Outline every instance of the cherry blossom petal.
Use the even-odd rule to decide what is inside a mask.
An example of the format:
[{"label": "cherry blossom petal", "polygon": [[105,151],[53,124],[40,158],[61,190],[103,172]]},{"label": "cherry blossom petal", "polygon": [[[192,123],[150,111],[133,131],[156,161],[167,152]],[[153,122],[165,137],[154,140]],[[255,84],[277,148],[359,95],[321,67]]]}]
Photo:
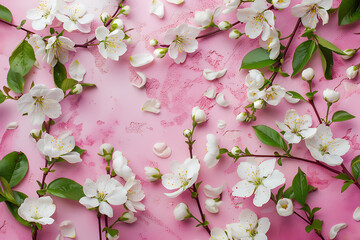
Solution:
[{"label": "cherry blossom petal", "polygon": [[[259,185],[257,189],[255,191],[255,195],[253,200],[253,204],[258,207],[260,207],[267,203],[270,199],[271,192],[270,189],[261,185]],[[266,180],[265,178],[264,182]]]},{"label": "cherry blossom petal", "polygon": [[132,80],[132,85],[138,88],[142,88],[146,84],[147,80],[146,75],[144,73],[136,71],[137,76],[133,79]]},{"label": "cherry blossom petal", "polygon": [[67,221],[63,221],[59,226],[61,234],[64,237],[71,238],[75,238],[76,236],[75,226],[73,222],[69,220],[65,220]]},{"label": "cherry blossom petal", "polygon": [[150,99],[148,100],[147,100],[144,104],[142,108],[143,111],[151,112],[156,114],[160,113],[160,111],[161,103],[156,99]]},{"label": "cherry blossom petal", "polygon": [[229,104],[229,101],[225,100],[225,97],[223,93],[218,93],[216,97],[216,103],[219,105],[223,107],[225,107],[229,106],[230,102]]},{"label": "cherry blossom petal", "polygon": [[84,76],[86,72],[85,68],[80,64],[78,60],[76,60],[72,62],[69,67],[69,75],[75,80],[79,82],[82,81]]},{"label": "cherry blossom petal", "polygon": [[216,72],[209,69],[205,69],[203,70],[203,74],[204,78],[210,81],[223,77],[227,71],[226,67],[225,69]]},{"label": "cherry blossom petal", "polygon": [[163,18],[164,14],[164,5],[161,0],[152,0],[152,1],[149,12],[151,13],[149,14],[153,14],[159,17],[159,18]]},{"label": "cherry blossom petal", "polygon": [[233,193],[232,194],[233,196],[242,197],[249,197],[253,194],[255,189],[255,185],[246,180],[243,180],[239,182],[232,188]]},{"label": "cherry blossom petal", "polygon": [[148,53],[143,53],[145,54],[139,54],[130,56],[129,58],[130,62],[133,67],[140,67],[148,64],[152,62],[154,59],[153,55]]},{"label": "cherry blossom petal", "polygon": [[329,234],[329,239],[335,239],[339,231],[347,227],[347,224],[345,223],[341,223],[337,224],[331,227]]}]

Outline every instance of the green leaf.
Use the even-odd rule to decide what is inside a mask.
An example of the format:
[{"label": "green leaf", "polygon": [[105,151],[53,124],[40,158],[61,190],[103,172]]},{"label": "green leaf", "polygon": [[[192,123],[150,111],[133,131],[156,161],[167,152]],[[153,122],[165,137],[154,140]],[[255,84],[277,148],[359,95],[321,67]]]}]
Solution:
[{"label": "green leaf", "polygon": [[332,51],[319,45],[320,54],[321,58],[322,66],[325,78],[328,80],[332,80],[332,76],[333,60],[333,56]]},{"label": "green leaf", "polygon": [[58,62],[57,63],[53,68],[53,76],[54,82],[57,87],[62,89],[62,84],[67,77],[67,72],[65,67],[62,63]]},{"label": "green leaf", "polygon": [[7,97],[0,89],[0,104],[4,102],[7,98]]},{"label": "green leaf", "polygon": [[12,204],[14,203],[6,202],[6,204],[10,212],[14,217],[17,221],[26,226],[29,227],[31,226],[31,223],[21,218],[18,214],[18,209],[19,207],[27,197],[24,193],[16,191],[13,191],[14,197],[18,205]]},{"label": "green leaf", "polygon": [[315,34],[314,34],[316,30],[311,28],[306,28],[304,32],[301,36],[302,37],[308,37],[306,38],[311,39],[313,38]]},{"label": "green leaf", "polygon": [[313,229],[321,231],[322,229],[322,227],[323,221],[322,221],[318,219],[314,219],[313,223],[312,224]]},{"label": "green leaf", "polygon": [[354,180],[358,180],[360,173],[360,155],[356,157],[352,160],[351,164],[351,168],[353,176],[356,179]]},{"label": "green leaf", "polygon": [[196,183],[195,187],[196,189],[197,191],[202,183],[202,181],[201,181],[197,183]]},{"label": "green leaf", "polygon": [[278,190],[278,192],[276,196],[276,200],[278,201],[282,198],[284,194],[285,184]]},{"label": "green leaf", "polygon": [[68,90],[75,86],[77,83],[78,85],[78,81],[77,81],[73,79],[66,78],[66,80],[65,78],[61,85],[61,89],[64,91]]},{"label": "green leaf", "polygon": [[305,206],[306,201],[308,193],[308,184],[306,176],[304,172],[299,168],[298,167],[298,172],[295,176],[292,183],[292,187],[294,192],[295,199],[303,206]]},{"label": "green leaf", "polygon": [[81,197],[85,196],[83,191],[83,187],[81,185],[74,181],[70,179],[64,178],[58,178],[53,181],[49,184],[47,188],[47,192],[52,195],[55,196],[62,198],[70,199],[78,201]]},{"label": "green leaf", "polygon": [[12,203],[16,204],[16,200],[14,198],[13,192],[8,182],[5,178],[0,176],[0,181],[3,191],[3,195],[6,199],[6,201],[8,201]]},{"label": "green leaf", "polygon": [[334,44],[319,36],[316,36],[316,38],[320,46],[321,45],[323,47],[328,49],[340,55],[347,55],[344,52],[335,45]]},{"label": "green leaf", "polygon": [[351,179],[348,175],[344,173],[341,173],[336,176],[334,178],[346,181],[351,180]]},{"label": "green leaf", "polygon": [[306,101],[302,95],[294,91],[287,91],[287,93],[289,93],[292,97],[293,98],[302,100]]},{"label": "green leaf", "polygon": [[36,60],[34,51],[31,45],[25,40],[23,40],[17,47],[13,52],[9,59],[10,69],[14,72],[18,72],[21,76],[25,76],[30,70],[34,64]]},{"label": "green leaf", "polygon": [[305,227],[305,231],[308,233],[310,233],[313,229],[312,225],[308,225]]},{"label": "green leaf", "polygon": [[24,153],[14,151],[14,152],[7,154],[0,162],[0,176],[4,177],[9,183],[10,187],[14,187],[15,186],[23,179],[27,172],[29,167],[28,162],[28,160]]},{"label": "green leaf", "polygon": [[10,89],[16,93],[21,93],[23,92],[23,88],[25,83],[25,80],[23,76],[19,73],[12,71],[12,69],[10,68],[7,75],[7,83]]},{"label": "green leaf", "polygon": [[355,181],[351,180],[346,182],[343,184],[342,190],[341,188],[341,193],[345,191],[350,185],[354,183],[354,182]]},{"label": "green leaf", "polygon": [[257,69],[261,68],[266,67],[275,63],[277,61],[275,60],[270,59],[268,51],[262,48],[258,48],[254,50],[253,50],[250,52],[243,58],[241,66],[242,69]]},{"label": "green leaf", "polygon": [[94,84],[86,83],[82,83],[80,84],[84,87],[96,87],[96,85]]},{"label": "green leaf", "polygon": [[12,22],[12,15],[9,9],[4,6],[0,4],[0,19],[1,19],[10,23]]},{"label": "green leaf", "polygon": [[77,152],[81,155],[80,156],[85,152],[87,151],[84,149],[79,148],[81,147],[75,146],[73,150],[71,150]]},{"label": "green leaf", "polygon": [[25,23],[26,23],[26,19],[23,19],[18,27],[15,28],[19,30],[20,30]]},{"label": "green leaf", "polygon": [[356,117],[350,114],[345,111],[338,111],[334,113],[332,117],[332,122],[337,122],[344,121],[355,118]]},{"label": "green leaf", "polygon": [[219,151],[220,156],[221,155],[226,153],[229,152],[226,148],[220,148]]},{"label": "green leaf", "polygon": [[315,92],[310,92],[306,93],[306,95],[309,99],[313,99],[314,95],[319,91],[313,91]]},{"label": "green leaf", "polygon": [[360,19],[360,1],[356,0],[343,0],[340,5],[339,7],[338,16],[338,25],[344,25],[352,23]]},{"label": "green leaf", "polygon": [[293,76],[300,72],[305,66],[312,56],[316,49],[316,45],[315,41],[311,40],[307,40],[299,45],[296,49],[294,55],[292,64],[293,70],[292,76]]},{"label": "green leaf", "polygon": [[283,197],[286,198],[292,199],[295,198],[292,186],[291,186],[286,190],[285,191]]},{"label": "green leaf", "polygon": [[277,132],[273,129],[267,126],[263,125],[259,125],[257,126],[253,126],[254,129],[257,136],[259,140],[265,144],[270,146],[279,147],[286,151],[287,151],[288,148],[285,142],[279,133]]}]

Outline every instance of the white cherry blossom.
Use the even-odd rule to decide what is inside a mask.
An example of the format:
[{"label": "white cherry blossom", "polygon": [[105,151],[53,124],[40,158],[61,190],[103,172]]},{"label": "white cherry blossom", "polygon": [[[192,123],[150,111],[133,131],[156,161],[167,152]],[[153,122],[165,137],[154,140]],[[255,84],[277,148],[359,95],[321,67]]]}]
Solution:
[{"label": "white cherry blossom", "polygon": [[90,25],[94,18],[94,14],[86,14],[86,7],[84,4],[78,3],[74,3],[70,5],[64,4],[61,8],[60,6],[59,11],[56,17],[59,21],[63,22],[63,27],[66,31],[71,32],[75,30],[78,30],[84,33],[89,33],[90,31]]},{"label": "white cherry blossom", "polygon": [[331,8],[333,1],[334,0],[303,0],[301,4],[296,4],[298,5],[293,6],[291,10],[293,15],[296,17],[301,18],[302,23],[305,27],[309,27],[310,28],[315,29],[319,20],[318,21],[318,17],[322,19],[323,25],[327,23],[328,23],[329,17],[327,10]]},{"label": "white cherry blossom", "polygon": [[48,156],[50,161],[53,159],[61,158],[65,160],[70,163],[77,163],[82,161],[78,152],[74,151],[75,145],[75,138],[70,134],[72,133],[68,131],[63,133],[56,138],[49,134],[45,133],[43,138],[38,141],[36,145],[38,149],[44,156]]},{"label": "white cherry blossom", "polygon": [[218,7],[214,10],[214,14],[210,9],[207,9],[203,11],[195,11],[195,22],[198,26],[199,25],[204,28],[207,28],[213,25],[213,19],[220,15],[222,8],[223,7]]},{"label": "white cherry blossom", "polygon": [[226,14],[232,12],[238,8],[241,2],[241,0],[224,0],[225,6],[226,7],[223,11],[222,13]]},{"label": "white cherry blossom", "polygon": [[55,17],[56,13],[58,9],[59,1],[57,0],[39,0],[39,4],[36,8],[28,10],[26,16],[29,19],[33,20],[32,25],[33,29],[38,30],[42,30],[46,28],[46,26],[51,25]]},{"label": "white cherry blossom", "polygon": [[256,100],[264,98],[266,95],[266,94],[265,90],[260,90],[256,88],[248,88],[247,91],[247,100],[250,102],[255,102]]},{"label": "white cherry blossom", "polygon": [[261,38],[259,41],[261,47],[269,51],[270,53],[269,57],[271,58],[269,59],[275,59],[279,56],[280,52],[280,41],[279,39],[277,30],[275,28],[271,28],[269,38],[265,41],[264,42]]},{"label": "white cherry blossom", "polygon": [[61,114],[61,107],[59,103],[64,97],[64,94],[62,90],[57,88],[49,89],[44,85],[40,84],[30,89],[29,93],[23,94],[17,102],[17,106],[19,113],[23,114],[27,113],[29,117],[31,122],[35,125],[41,125],[44,121],[46,116],[53,119],[58,118]]},{"label": "white cherry blossom", "polygon": [[288,7],[290,5],[291,1],[292,0],[272,0],[272,2],[275,8],[276,7],[278,9],[284,9]]},{"label": "white cherry blossom", "polygon": [[291,109],[286,112],[286,113],[284,122],[280,122],[276,121],[277,126],[280,130],[285,131],[284,137],[287,142],[288,140],[288,143],[298,143],[303,139],[305,139],[310,138],[314,136],[316,132],[316,128],[310,128],[312,125],[312,120],[311,116],[306,114],[307,115],[299,116],[295,109]]},{"label": "white cherry blossom", "polygon": [[204,161],[209,168],[216,166],[220,159],[220,153],[219,149],[218,140],[216,136],[212,134],[207,134],[206,139],[207,137],[207,142],[206,146],[207,152],[204,158]]},{"label": "white cherry blossom", "polygon": [[249,72],[246,77],[245,80],[245,84],[248,88],[253,89],[258,89],[262,88],[265,82],[264,76],[263,75],[259,70],[255,69],[251,70],[249,70]]},{"label": "white cherry blossom", "polygon": [[239,9],[237,13],[237,17],[240,22],[246,22],[245,29],[245,33],[249,38],[254,39],[258,37],[262,33],[261,39],[265,41],[269,38],[270,34],[270,27],[274,27],[275,22],[274,19],[274,13],[270,10],[265,10],[268,8],[265,0],[255,0],[252,4],[250,8]]},{"label": "white cherry blossom", "polygon": [[127,200],[127,192],[120,182],[113,178],[108,175],[103,175],[98,178],[96,183],[90,179],[86,179],[86,181],[83,188],[85,196],[78,201],[87,208],[90,209],[94,208],[98,208],[100,213],[108,216],[109,217],[113,217],[113,208],[109,205],[120,205],[124,204]]},{"label": "white cherry blossom", "polygon": [[293,204],[291,199],[285,198],[281,198],[277,203],[276,208],[277,212],[280,216],[284,216],[284,217],[292,215],[294,211],[293,210]]},{"label": "white cherry blossom", "polygon": [[184,62],[188,53],[195,52],[198,47],[198,42],[196,39],[202,29],[192,26],[188,25],[187,23],[183,23],[174,29],[170,29],[165,33],[164,40],[165,44],[169,45],[169,56],[178,64]]},{"label": "white cherry blossom", "polygon": [[280,86],[276,84],[274,84],[265,91],[265,96],[263,99],[269,104],[273,106],[275,106],[279,104],[283,97],[284,99],[286,92],[286,90]]},{"label": "white cherry blossom", "polygon": [[128,161],[120,151],[115,151],[112,156],[113,160],[113,169],[118,176],[122,178],[126,181],[127,181],[132,177],[136,175],[133,173],[131,168],[127,165],[128,163]]},{"label": "white cherry blossom", "polygon": [[339,138],[333,139],[332,137],[333,135],[330,128],[324,124],[318,126],[316,134],[311,138],[305,140],[306,146],[309,150],[311,154],[315,159],[325,163],[331,166],[336,166],[340,165],[344,160],[340,157],[349,152],[350,146],[349,142],[344,139]]},{"label": "white cherry blossom", "polygon": [[56,207],[53,203],[52,197],[48,196],[43,196],[45,197],[35,198],[29,197],[25,199],[18,209],[18,215],[25,220],[29,222],[39,223],[39,224],[43,225],[52,224],[54,221],[54,219],[50,217],[55,213]]},{"label": "white cherry blossom", "polygon": [[271,190],[281,185],[285,182],[284,174],[277,170],[274,170],[275,166],[276,159],[271,159],[263,162],[258,165],[257,163],[251,160],[245,162],[241,162],[238,167],[237,172],[239,176],[242,180],[235,185],[232,189],[233,191],[232,195],[239,197],[250,197],[254,193],[255,195],[253,200],[254,206],[260,207],[266,203],[270,200]]},{"label": "white cherry blossom", "polygon": [[165,188],[169,190],[173,190],[178,189],[174,192],[170,193],[165,193],[165,195],[171,198],[175,198],[192,186],[196,182],[199,172],[200,168],[200,164],[197,158],[194,156],[193,158],[189,158],[182,164],[176,161],[171,162],[170,169],[173,173],[164,174],[162,177],[162,183]]},{"label": "white cherry blossom", "polygon": [[99,41],[99,45],[98,48],[101,55],[105,58],[109,58],[113,60],[118,61],[119,60],[119,56],[122,56],[127,50],[127,45],[123,42],[125,35],[123,31],[119,29],[117,29],[111,32],[104,26],[99,26],[95,31],[95,35],[98,41]]},{"label": "white cherry blossom", "polygon": [[45,49],[46,45],[44,39],[43,41],[42,37],[37,34],[33,34],[28,40],[28,42],[33,48],[36,55],[37,56],[41,56],[45,54]]},{"label": "white cherry blossom", "polygon": [[216,227],[212,229],[211,230],[211,235],[210,240],[230,240],[230,239],[232,240],[232,238],[229,238],[226,232],[220,228]]},{"label": "white cherry blossom", "polygon": [[129,210],[133,212],[138,212],[135,210],[144,211],[145,211],[145,206],[139,201],[142,201],[145,197],[144,191],[142,190],[142,186],[140,180],[136,180],[134,175],[133,176],[129,178],[125,184],[124,188],[127,190],[127,200],[125,204],[125,205]]},{"label": "white cherry blossom", "polygon": [[66,37],[60,36],[53,36],[48,39],[48,41],[46,47],[46,54],[44,55],[43,62],[45,59],[47,63],[54,67],[58,61],[63,64],[64,64],[68,61],[69,55],[68,51],[72,51],[76,52],[75,47],[74,49],[75,44],[72,40]]}]

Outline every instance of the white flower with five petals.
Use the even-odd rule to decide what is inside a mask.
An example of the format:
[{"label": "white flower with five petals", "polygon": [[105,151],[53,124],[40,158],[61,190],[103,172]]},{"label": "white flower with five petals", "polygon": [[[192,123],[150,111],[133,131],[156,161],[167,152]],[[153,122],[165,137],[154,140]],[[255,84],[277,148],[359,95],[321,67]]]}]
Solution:
[{"label": "white flower with five petals", "polygon": [[164,41],[165,44],[169,45],[169,56],[178,64],[184,62],[188,53],[195,52],[198,47],[198,42],[196,39],[202,29],[192,26],[188,25],[187,23],[184,23],[173,29],[169,29],[165,34]]},{"label": "white flower with five petals", "polygon": [[145,197],[144,191],[142,190],[142,186],[140,180],[135,180],[135,176],[133,176],[129,178],[125,184],[124,188],[126,189],[127,193],[127,200],[125,204],[125,205],[130,211],[135,212],[137,210],[141,211],[145,211],[145,206],[139,201],[142,201]]},{"label": "white flower with five petals", "polygon": [[273,106],[275,106],[279,104],[283,97],[284,99],[286,92],[286,91],[284,88],[276,84],[268,88],[265,92],[265,96],[263,99],[269,104]]},{"label": "white flower with five petals", "polygon": [[90,24],[93,20],[95,15],[91,14],[86,14],[86,6],[80,3],[76,3],[69,5],[65,5],[65,4],[59,9],[59,13],[55,16],[59,21],[64,22],[63,27],[66,31],[71,32],[75,30],[78,30],[84,33],[89,33],[90,31]]},{"label": "white flower with five petals", "polygon": [[113,178],[108,175],[104,175],[99,177],[96,183],[87,178],[83,188],[85,196],[78,201],[87,208],[90,209],[94,208],[98,208],[100,213],[106,215],[111,218],[113,215],[113,208],[109,205],[120,205],[124,204],[127,200],[127,193],[126,189],[122,185],[122,184]]},{"label": "white flower with five petals", "polygon": [[333,1],[334,0],[303,0],[303,2],[294,6],[293,6],[291,10],[293,15],[296,17],[301,18],[302,23],[305,27],[309,27],[310,28],[315,29],[318,22],[318,18],[321,18],[323,22],[323,25],[327,23],[328,23],[329,17],[327,10],[331,8]]},{"label": "white flower with five petals", "polygon": [[262,88],[265,82],[264,76],[263,75],[259,70],[255,69],[251,70],[249,70],[249,72],[246,77],[245,81],[245,85],[249,88],[254,89],[258,89]]},{"label": "white flower with five petals", "polygon": [[317,160],[325,163],[331,166],[336,166],[340,165],[344,161],[341,157],[349,151],[350,147],[349,142],[344,139],[339,138],[333,139],[332,137],[333,135],[329,126],[322,124],[318,126],[318,127],[315,135],[311,138],[305,140],[306,146],[309,150],[312,156]]},{"label": "white flower with five petals", "polygon": [[178,189],[174,192],[170,193],[165,193],[165,195],[171,198],[175,198],[192,186],[196,182],[199,172],[200,168],[200,164],[197,158],[194,156],[193,158],[189,158],[182,164],[174,160],[170,165],[170,169],[173,173],[164,174],[162,177],[162,183],[165,188],[169,190],[173,190]]},{"label": "white flower with five petals", "polygon": [[46,116],[53,119],[58,118],[61,114],[61,107],[59,103],[64,97],[64,94],[62,90],[57,88],[49,89],[44,85],[40,84],[35,86],[27,93],[21,96],[17,102],[18,111],[22,114],[27,113],[29,117],[31,122],[35,125],[41,125],[44,121]]},{"label": "white flower with five petals", "polygon": [[271,159],[265,161],[258,165],[256,162],[252,161],[242,162],[238,167],[237,172],[242,181],[238,182],[232,189],[233,191],[232,195],[239,197],[250,197],[254,192],[255,194],[253,201],[255,206],[260,207],[266,203],[270,200],[271,190],[279,186],[285,182],[284,174],[277,170],[274,170],[276,159]]},{"label": "white flower with five petals", "polygon": [[45,133],[44,138],[39,140],[36,145],[38,149],[44,156],[48,156],[50,161],[53,159],[60,158],[60,157],[70,163],[77,163],[82,161],[82,160],[79,153],[75,151],[73,151],[75,147],[75,140],[73,136],[72,137],[71,132],[63,132],[58,138],[54,138],[52,135]]},{"label": "white flower with five petals", "polygon": [[240,22],[246,22],[245,29],[245,33],[249,38],[254,39],[262,34],[261,39],[265,41],[269,38],[270,34],[270,27],[274,27],[275,22],[274,19],[274,13],[270,10],[265,10],[268,8],[265,0],[255,0],[252,4],[250,8],[239,9],[237,13],[237,17]]},{"label": "white flower with five petals", "polygon": [[56,209],[56,207],[53,203],[53,202],[52,198],[48,196],[43,196],[45,197],[35,198],[27,197],[18,209],[18,215],[23,219],[29,222],[40,223],[38,224],[44,225],[51,224],[55,221],[51,217],[54,213]]},{"label": "white flower with five petals", "polygon": [[75,44],[72,40],[66,37],[60,36],[53,36],[48,39],[48,41],[46,47],[46,53],[44,56],[43,60],[44,60],[53,67],[56,65],[57,61],[58,61],[63,64],[64,64],[68,61],[69,55],[68,51],[72,51],[76,52],[75,47],[74,49]]},{"label": "white flower with five petals", "polygon": [[235,223],[227,225],[227,233],[231,235],[234,239],[245,240],[267,240],[266,234],[270,227],[270,223],[269,219],[265,217],[258,219],[255,213],[248,209],[244,209],[240,214],[239,219],[240,219],[239,223]]},{"label": "white flower with five petals", "polygon": [[305,139],[310,138],[314,136],[316,132],[316,128],[310,128],[312,124],[312,120],[311,116],[306,114],[307,115],[299,116],[295,109],[291,109],[286,112],[286,113],[284,122],[280,122],[276,121],[276,125],[277,125],[279,129],[285,132],[284,136],[285,140],[292,144],[293,143],[298,143],[303,139]]},{"label": "white flower with five petals", "polygon": [[119,29],[117,29],[111,32],[105,26],[101,26],[96,29],[95,34],[96,37],[99,42],[99,44],[98,48],[100,53],[105,59],[108,58],[117,61],[119,60],[119,56],[122,56],[127,50],[127,46],[123,41],[125,35],[123,31]]},{"label": "white flower with five petals", "polygon": [[33,20],[32,25],[33,29],[37,30],[41,30],[45,29],[47,25],[51,25],[55,17],[56,13],[58,9],[59,1],[57,0],[39,0],[39,4],[36,8],[28,10],[26,16],[29,19]]}]

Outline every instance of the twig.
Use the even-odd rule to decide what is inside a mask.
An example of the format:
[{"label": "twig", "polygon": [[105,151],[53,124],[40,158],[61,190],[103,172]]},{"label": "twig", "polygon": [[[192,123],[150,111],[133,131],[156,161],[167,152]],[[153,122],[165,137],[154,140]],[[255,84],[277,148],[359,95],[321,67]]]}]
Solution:
[{"label": "twig", "polygon": [[309,99],[308,101],[309,103],[312,107],[316,115],[320,125],[321,123],[322,125],[322,121],[319,114],[317,109],[314,103],[313,99]]},{"label": "twig", "polygon": [[98,222],[99,236],[99,240],[102,240],[102,236],[101,221],[101,215],[99,212],[97,215]]},{"label": "twig", "polygon": [[355,185],[360,189],[360,185],[359,183],[347,169],[343,163],[342,162],[341,166],[343,170],[343,173],[347,175],[353,180]]},{"label": "twig", "polygon": [[[13,27],[18,28],[18,26],[14,24],[8,22],[4,20],[0,19],[0,23],[1,22]],[[21,27],[20,29],[30,34],[36,34],[34,32],[25,28]]]}]

